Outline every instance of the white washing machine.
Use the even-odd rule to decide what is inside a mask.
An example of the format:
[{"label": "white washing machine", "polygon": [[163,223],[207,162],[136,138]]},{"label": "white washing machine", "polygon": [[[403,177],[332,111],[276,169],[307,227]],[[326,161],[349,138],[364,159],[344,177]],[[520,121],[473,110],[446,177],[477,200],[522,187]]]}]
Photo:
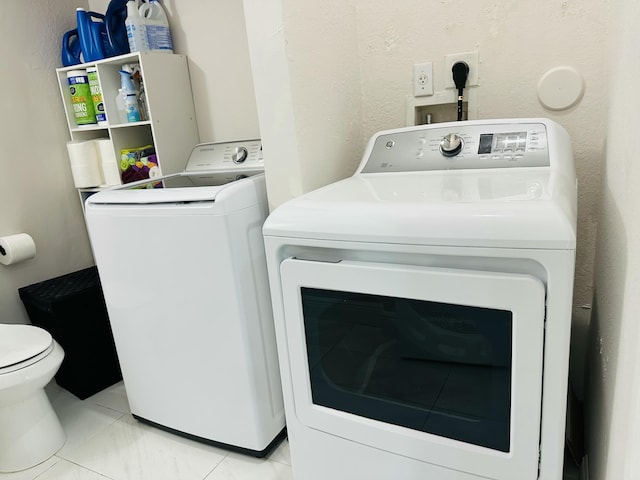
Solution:
[{"label": "white washing machine", "polygon": [[102,285],[131,411],[136,418],[169,430],[256,456],[265,456],[284,436],[284,415],[263,241],[261,229],[268,211],[260,140],[199,145],[194,148],[184,172],[127,185],[92,195],[86,202],[86,221]]},{"label": "white washing machine", "polygon": [[393,478],[408,480],[561,480],[562,474],[570,328],[576,235],[576,180],[569,136],[558,124],[545,119],[510,119],[436,124],[380,132],[371,138],[355,175],[290,201],[277,208],[265,222],[264,231],[294,479],[299,480],[386,480]]}]

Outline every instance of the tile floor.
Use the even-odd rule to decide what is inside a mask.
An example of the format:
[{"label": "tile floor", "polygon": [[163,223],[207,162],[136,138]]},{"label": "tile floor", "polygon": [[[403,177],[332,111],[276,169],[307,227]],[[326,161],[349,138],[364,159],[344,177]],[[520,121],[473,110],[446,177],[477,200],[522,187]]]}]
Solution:
[{"label": "tile floor", "polygon": [[[54,457],[31,469],[13,474],[0,474],[0,480],[273,480],[293,480],[287,439],[267,459],[256,459],[189,440],[140,423],[131,416],[124,387],[121,382],[83,401],[51,382],[46,390],[67,434],[67,441]],[[580,476],[577,468],[571,464],[565,464],[564,480],[578,480]]]},{"label": "tile floor", "polygon": [[83,401],[52,382],[46,390],[67,434],[67,442],[54,457],[29,470],[10,474],[0,474],[0,480],[238,480],[292,480],[288,442],[285,440],[267,459],[257,459],[189,440],[140,423],[131,416],[123,384],[119,383]]}]

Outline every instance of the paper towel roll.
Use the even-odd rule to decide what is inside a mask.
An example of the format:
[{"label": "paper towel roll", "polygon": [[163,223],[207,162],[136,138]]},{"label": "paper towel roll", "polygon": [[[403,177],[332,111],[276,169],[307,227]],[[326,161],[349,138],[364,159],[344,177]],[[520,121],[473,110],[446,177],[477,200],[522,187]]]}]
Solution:
[{"label": "paper towel roll", "polygon": [[66,143],[73,177],[76,188],[96,187],[103,183],[98,154],[94,141],[71,141]]},{"label": "paper towel roll", "polygon": [[31,236],[25,233],[20,233],[13,235],[0,237],[0,264],[7,265],[11,265],[29,259],[34,258],[36,254],[36,246]]},{"label": "paper towel roll", "polygon": [[114,151],[112,143],[110,139],[98,139],[94,140],[100,161],[102,176],[105,185],[120,185],[121,183],[119,164]]}]

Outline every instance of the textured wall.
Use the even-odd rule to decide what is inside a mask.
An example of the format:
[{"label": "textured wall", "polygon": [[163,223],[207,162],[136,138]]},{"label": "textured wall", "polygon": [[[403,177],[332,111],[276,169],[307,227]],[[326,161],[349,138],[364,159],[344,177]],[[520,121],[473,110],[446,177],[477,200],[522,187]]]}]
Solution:
[{"label": "textured wall", "polygon": [[266,177],[270,206],[274,207],[298,195],[352,174],[362,154],[362,119],[356,13],[353,1],[334,0],[322,2],[303,0],[244,0],[244,4],[261,133],[264,142]]},{"label": "textured wall", "polygon": [[638,53],[640,6],[635,0],[619,0],[612,12],[611,28],[610,97],[606,162],[603,172],[602,202],[600,207],[595,276],[595,306],[592,317],[588,355],[590,360],[586,401],[588,408],[587,425],[590,478],[598,480],[640,480],[640,458],[637,453],[640,442],[640,356],[637,349],[640,339],[640,326],[638,320],[640,309],[640,276],[638,272],[640,253],[640,145],[638,141],[640,92],[634,87],[635,79],[640,78],[640,57]]},{"label": "textured wall", "polygon": [[322,2],[303,0],[284,0],[287,49],[296,131],[302,168],[301,189],[306,192],[351,175],[359,162],[362,152],[362,102],[358,48],[356,11],[353,0],[326,0]]},{"label": "textured wall", "polygon": [[91,265],[92,259],[78,195],[73,184],[65,144],[69,138],[55,70],[60,64],[61,35],[75,25],[75,7],[88,5],[86,1],[66,0],[46,0],[35,2],[16,0],[4,0],[0,5],[0,41],[3,45],[2,58],[5,74],[0,77],[0,95],[3,112],[0,118],[0,144],[3,150],[0,156],[0,235],[24,232],[30,233],[36,242],[37,254],[35,259],[7,267],[0,266],[0,323],[27,323],[27,316],[18,297],[17,288]]},{"label": "textured wall", "polygon": [[188,55],[191,80],[201,141],[226,141],[260,137],[249,57],[245,22],[241,2],[234,0],[219,0],[214,2],[203,0],[193,1],[165,0],[161,3],[165,6],[171,25],[175,51]]}]

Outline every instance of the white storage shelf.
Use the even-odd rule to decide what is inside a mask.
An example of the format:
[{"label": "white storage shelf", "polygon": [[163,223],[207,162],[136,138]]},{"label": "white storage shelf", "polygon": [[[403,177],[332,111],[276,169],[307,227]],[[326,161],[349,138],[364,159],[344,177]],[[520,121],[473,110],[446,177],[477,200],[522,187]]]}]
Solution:
[{"label": "white storage shelf", "polygon": [[[178,172],[183,170],[192,148],[199,143],[199,137],[186,55],[146,52],[137,52],[88,63],[56,69],[71,140],[89,140],[99,138],[111,138],[117,160],[122,149],[139,147],[150,144],[154,146],[160,171],[162,175]],[[96,125],[76,126],[67,80],[67,72],[74,70],[81,70],[96,66],[108,123],[104,126]],[[120,123],[115,101],[120,85],[120,76],[119,71],[123,65],[139,63],[144,85],[149,115],[149,119],[142,122]]]}]

